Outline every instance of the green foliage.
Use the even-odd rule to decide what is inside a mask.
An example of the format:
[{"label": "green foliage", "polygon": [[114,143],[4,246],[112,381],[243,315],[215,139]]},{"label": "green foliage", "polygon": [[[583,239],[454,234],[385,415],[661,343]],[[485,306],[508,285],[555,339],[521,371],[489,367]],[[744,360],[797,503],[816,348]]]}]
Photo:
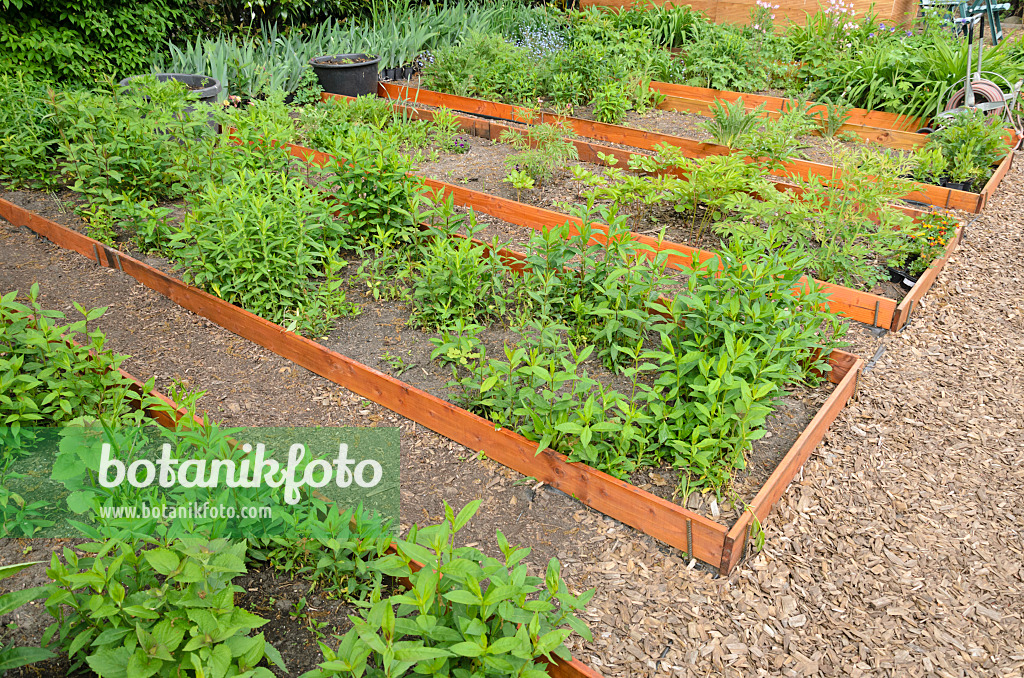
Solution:
[{"label": "green foliage", "polygon": [[[231,25],[255,29],[210,37],[196,36],[193,41],[168,44],[167,49],[152,55],[152,70],[159,72],[205,73],[217,78],[230,94],[254,99],[278,89],[289,93],[298,89],[311,57],[329,54],[360,53],[381,55],[381,69],[408,65],[425,52],[453,44],[472,31],[503,31],[511,25],[541,15],[517,0],[503,0],[484,3],[421,3],[368,0],[330,0],[326,3],[313,3],[308,0],[233,0],[220,5]],[[353,6],[365,10],[352,15],[345,9]]]},{"label": "green foliage", "polygon": [[[47,660],[53,657],[53,653],[45,649],[34,647],[8,647],[0,646],[0,666],[4,670],[8,670]],[[25,588],[0,595],[0,615],[5,615],[14,611],[31,601],[46,596],[49,592],[49,586]],[[29,567],[38,564],[37,560],[15,564],[0,566],[0,579],[8,578]]]},{"label": "green foliage", "polygon": [[413,293],[413,307],[410,322],[417,326],[438,329],[450,326],[458,322],[478,322],[487,319],[501,319],[508,308],[507,294],[510,287],[510,272],[502,263],[497,253],[498,246],[493,242],[490,246],[474,243],[472,239],[480,229],[475,223],[475,216],[471,211],[464,238],[456,235],[463,226],[462,220],[450,220],[439,227],[431,227],[420,249],[419,261],[412,267]]},{"label": "green foliage", "polygon": [[733,149],[738,148],[742,139],[757,127],[764,109],[764,103],[747,113],[741,97],[732,102],[717,100],[711,105],[710,110],[712,117],[701,124],[702,128],[710,134],[715,142]]},{"label": "green foliage", "polygon": [[892,240],[890,246],[891,255],[886,263],[890,266],[902,269],[911,276],[918,276],[926,270],[940,257],[944,256],[946,247],[955,234],[958,224],[954,214],[939,211],[927,213],[905,230],[901,230]]},{"label": "green foliage", "polygon": [[842,174],[842,187],[821,177],[795,178],[795,182],[803,191],[799,198],[790,192],[764,191],[758,200],[743,194],[734,195],[722,205],[733,215],[715,226],[721,234],[761,248],[774,248],[785,242],[791,243],[809,259],[809,268],[817,278],[852,287],[870,289],[885,276],[878,264],[891,256],[893,238],[898,232],[910,229],[911,217],[888,206],[912,190],[912,183],[902,177],[911,169],[908,161],[873,152],[869,149],[846,150],[836,146],[832,152],[832,163]]},{"label": "green foliage", "polygon": [[587,625],[574,615],[590,601],[594,590],[578,595],[571,594],[561,577],[559,561],[552,559],[543,578],[530,576],[523,561],[530,550],[509,545],[499,530],[496,535],[503,559],[490,558],[476,548],[455,547],[456,536],[480,507],[477,499],[457,513],[446,503],[444,523],[410,531],[407,539],[395,542],[397,553],[380,559],[373,566],[388,576],[409,579],[411,589],[385,599],[375,599],[359,616],[351,618],[355,626],[341,640],[336,651],[322,644],[326,661],[316,670],[304,674],[304,678],[326,678],[330,676],[387,677],[410,675],[459,676],[517,676],[541,678],[547,674],[544,658],[570,658],[564,643],[574,630],[588,640],[592,637]]},{"label": "green foliage", "polygon": [[211,144],[213,136],[204,106],[190,102],[183,84],[171,81],[159,84],[154,79],[126,90],[118,87],[111,90],[52,92],[50,101],[64,174],[73,182],[73,190],[90,198],[111,201],[119,194],[132,199],[145,198],[163,200],[181,197],[200,172],[209,171],[202,161],[203,151]]},{"label": "green foliage", "polygon": [[[815,100],[843,101],[859,108],[887,111],[907,116],[930,118],[941,112],[954,92],[962,87],[968,65],[966,41],[954,39],[947,30],[930,30],[922,35],[907,36],[901,29],[890,37],[867,37],[877,30],[877,25],[866,21],[850,32],[852,37],[838,41],[830,40],[809,25],[807,29],[793,29],[792,37],[813,45],[812,54],[823,48],[830,51],[806,60],[802,73],[808,81],[808,94]],[[1014,82],[1024,77],[1024,61],[1011,38],[994,47],[986,46],[984,68]],[[798,55],[805,47],[796,49]]]},{"label": "green foliage", "polygon": [[[505,349],[504,360],[481,357],[467,362],[466,375],[458,379],[466,405],[504,427],[512,428],[538,443],[538,449],[549,447],[621,478],[644,466],[668,462],[685,472],[686,491],[697,488],[722,491],[733,468],[744,468],[744,454],[764,432],[763,424],[786,383],[813,382],[827,366],[824,357],[846,329],[825,310],[825,293],[812,285],[799,295],[794,294],[809,260],[785,248],[757,254],[738,245],[701,265],[695,258],[687,289],[666,308],[656,301],[650,272],[595,262],[612,270],[602,283],[573,294],[573,279],[594,280],[584,268],[561,271],[561,263],[580,255],[561,246],[565,234],[545,235],[538,254],[528,260],[534,277],[544,285],[530,295],[538,301],[536,316],[518,347]],[[587,372],[588,359],[603,345],[605,360],[619,369],[629,382],[627,393],[613,389]],[[625,233],[611,239],[626,251],[634,249]],[[611,293],[614,281],[637,277]],[[671,316],[669,322],[654,311],[660,307]]]},{"label": "green foliage", "polygon": [[426,65],[423,74],[425,86],[435,90],[517,104],[535,105],[539,98],[548,98],[561,110],[570,110],[573,106],[592,100],[605,83],[622,83],[616,102],[625,96],[628,105],[646,106],[651,96],[636,85],[671,69],[667,53],[654,48],[648,35],[641,29],[618,29],[598,11],[569,14],[571,39],[548,37],[542,45],[521,41],[517,45],[496,34],[471,33],[457,45],[436,50],[433,63]]},{"label": "green foliage", "polygon": [[914,166],[913,171],[913,177],[915,181],[930,183],[937,185],[946,176],[949,163],[943,149],[936,144],[927,144],[916,149],[913,155]]},{"label": "green foliage", "polygon": [[786,43],[772,34],[765,34],[758,31],[755,39],[753,34],[748,35],[740,28],[726,25],[706,24],[699,27],[693,40],[683,45],[682,60],[685,68],[678,81],[688,85],[743,92],[756,92],[764,90],[781,79],[786,71],[775,62],[784,62],[790,59]]},{"label": "green foliage", "polygon": [[352,600],[365,600],[375,588],[381,587],[383,583],[381,573],[372,567],[372,562],[383,556],[391,544],[392,526],[358,507],[340,513],[332,506],[326,515],[299,527],[302,538],[275,537],[258,540],[261,547],[258,552],[250,555],[271,564],[274,568],[292,577],[300,577],[309,582],[311,591],[315,588],[329,596]]},{"label": "green foliage", "polygon": [[47,574],[54,583],[53,593],[46,599],[46,610],[57,620],[44,633],[44,642],[54,639],[72,660],[72,670],[85,665],[102,678],[172,677],[180,675],[183,668],[199,675],[245,675],[268,678],[274,675],[268,668],[256,666],[265,658],[282,670],[286,670],[279,654],[261,634],[250,634],[268,621],[234,605],[234,595],[242,590],[230,580],[245,573],[245,542],[233,543],[219,540],[181,540],[140,551],[138,544],[111,540],[78,546],[96,556],[81,558],[69,548],[63,550],[63,561],[54,553]]},{"label": "green foliage", "polygon": [[173,255],[186,266],[186,279],[228,301],[301,333],[322,334],[332,319],[356,312],[340,288],[345,262],[338,257],[338,248],[350,241],[346,225],[335,220],[332,215],[341,205],[315,190],[299,177],[280,176],[265,172],[242,169],[222,182],[211,182],[187,198],[190,209],[171,238]]},{"label": "green foliage", "polygon": [[41,0],[3,0],[0,4],[5,10],[0,16],[0,72],[20,74],[41,79],[91,86],[99,79],[107,77],[122,78],[147,72],[150,55],[166,40],[175,28],[187,23],[190,15],[185,9],[185,3],[178,0],[146,0],[142,2],[125,2],[121,0],[79,0],[75,2],[48,3]]},{"label": "green foliage", "polygon": [[22,74],[12,75],[2,74],[0,78],[0,112],[0,180],[11,183],[12,187],[51,188],[57,183],[52,169],[54,149],[53,139],[58,135],[49,114],[47,86]]},{"label": "green foliage", "polygon": [[818,121],[821,135],[828,139],[836,138],[839,134],[841,129],[851,117],[851,111],[853,107],[847,104],[827,102],[824,110],[819,110],[815,115]]},{"label": "green foliage", "polygon": [[345,234],[344,245],[350,247],[364,245],[386,233],[395,242],[410,242],[419,229],[415,215],[424,191],[422,179],[410,176],[411,161],[383,139],[365,129],[340,143],[334,149],[339,158],[345,158],[329,166],[330,173],[325,181],[339,204],[344,206],[338,218]]},{"label": "green foliage", "polygon": [[626,83],[620,82],[610,82],[605,84],[594,93],[590,103],[593,108],[594,118],[601,122],[616,124],[621,123],[625,118],[630,102]]},{"label": "green foliage", "polygon": [[[512,145],[518,152],[507,156],[504,161],[507,169],[524,173],[536,183],[542,183],[550,179],[556,170],[564,166],[567,161],[578,159],[578,150],[569,138],[576,135],[565,123],[544,123],[532,126],[526,134],[509,128],[501,133],[500,142]],[[525,184],[516,188],[524,188]]]},{"label": "green foliage", "polygon": [[[39,287],[35,283],[29,292],[27,305],[18,302],[16,289],[0,297],[0,434],[0,441],[8,453],[21,448],[27,427],[64,425],[84,415],[114,420],[126,415],[134,402],[129,381],[116,370],[125,357],[104,349],[105,334],[88,326],[104,313],[105,308],[87,310],[76,303],[76,307],[83,317],[77,321],[64,323],[64,313],[43,308],[38,301]],[[76,346],[68,341],[75,336],[84,336],[89,343]]]},{"label": "green foliage", "polygon": [[700,29],[710,23],[704,14],[684,5],[668,6],[653,5],[641,8],[634,7],[622,8],[616,11],[602,12],[602,8],[592,7],[588,9],[594,16],[590,21],[606,20],[618,31],[638,29],[651,36],[653,43],[658,46],[680,48],[699,34]]},{"label": "green foliage", "polygon": [[1009,148],[1003,137],[1007,133],[998,116],[987,116],[979,111],[964,111],[956,114],[939,129],[929,136],[925,150],[938,149],[947,163],[950,177],[954,182],[968,182],[976,187],[984,184],[994,171],[993,165],[1004,157]]},{"label": "green foliage", "polygon": [[319,104],[324,91],[320,84],[315,72],[310,65],[303,71],[296,90],[295,89],[293,102],[298,106]]},{"label": "green foliage", "polygon": [[516,201],[521,200],[521,194],[523,190],[530,190],[534,189],[536,185],[533,177],[525,171],[518,169],[512,169],[502,181],[509,184],[516,189]]}]

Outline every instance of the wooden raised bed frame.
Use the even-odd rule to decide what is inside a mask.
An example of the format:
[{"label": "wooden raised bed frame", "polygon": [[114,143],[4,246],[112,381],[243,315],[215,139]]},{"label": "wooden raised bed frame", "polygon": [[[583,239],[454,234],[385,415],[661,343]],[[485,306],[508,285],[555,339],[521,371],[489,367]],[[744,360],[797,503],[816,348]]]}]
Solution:
[{"label": "wooden raised bed frame", "polygon": [[[892,331],[898,331],[904,327],[959,243],[960,229],[947,245],[944,255],[934,262],[928,272],[931,276],[927,283],[922,280],[900,302],[878,295],[822,281],[817,281],[829,294],[831,310],[838,315]],[[560,226],[568,222],[576,226],[582,224],[578,218],[424,177],[421,177],[434,196],[451,195],[457,205],[490,215],[513,224],[537,230]],[[678,269],[690,266],[695,253],[702,262],[715,254],[682,244],[664,241],[642,235],[635,235],[637,241],[652,248],[653,252],[666,252],[668,266]],[[512,128],[497,122],[462,116],[457,116],[465,131],[487,139],[498,139],[502,132]],[[625,161],[631,154],[623,150],[575,141],[582,161],[601,163],[598,152],[616,155]],[[332,160],[332,156],[323,152],[289,143],[292,154],[306,161],[324,165]],[[414,109],[393,101],[394,106],[416,119],[432,119],[432,112]],[[905,213],[920,216],[922,211],[905,207]],[[337,95],[323,94],[324,101],[331,98],[351,99]]]},{"label": "wooden raised bed frame", "polygon": [[[677,548],[691,556],[718,568],[722,574],[730,572],[742,557],[749,534],[749,520],[744,516],[731,528],[580,463],[571,463],[550,448],[537,453],[535,444],[516,433],[342,355],[271,322],[191,286],[87,236],[53,222],[5,200],[0,200],[0,215],[15,226],[24,226],[64,248],[72,250],[99,264],[123,272],[177,304],[301,366],[469,448],[485,452],[490,458],[523,474],[537,478],[589,506]],[[747,509],[764,524],[773,502],[781,495],[848,400],[854,396],[863,361],[850,353],[835,350],[830,357],[831,371],[827,378],[837,386]]]},{"label": "wooden raised bed frame", "polygon": [[[661,133],[541,112],[533,109],[386,83],[378,83],[378,95],[389,99],[445,108],[472,115],[480,115],[525,124],[556,122],[566,124],[581,137],[653,151],[657,145],[666,144],[680,149],[688,157],[697,159],[715,155],[730,155],[735,152],[725,146]],[[915,190],[905,196],[905,200],[948,209],[958,209],[974,213],[980,212],[1010,166],[1014,150],[1012,146],[981,193],[973,193],[915,182]],[[808,178],[814,176],[829,180],[841,180],[842,173],[834,166],[803,160],[795,159],[783,164],[784,176]],[[778,190],[794,190],[799,194],[796,186],[773,180]],[[581,150],[580,159],[589,162],[601,162],[588,159],[597,155],[594,151],[586,154]],[[586,144],[578,140],[572,140],[578,148]],[[608,149],[598,149],[607,154]]]}]

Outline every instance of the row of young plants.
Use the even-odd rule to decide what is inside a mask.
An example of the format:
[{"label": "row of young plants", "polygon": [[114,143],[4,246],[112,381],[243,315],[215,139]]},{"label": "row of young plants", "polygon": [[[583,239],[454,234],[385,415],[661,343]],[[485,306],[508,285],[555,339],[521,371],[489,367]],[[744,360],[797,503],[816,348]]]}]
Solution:
[{"label": "row of young plants", "polygon": [[[1,536],[32,536],[51,525],[43,502],[30,503],[7,489],[19,483],[19,462],[48,450],[56,454],[50,480],[66,488],[61,501],[75,516],[64,535],[88,540],[52,556],[47,572],[51,583],[0,596],[0,610],[6,613],[34,599],[44,599],[44,611],[53,618],[39,648],[1,648],[4,669],[49,659],[55,650],[67,655],[71,672],[84,667],[105,678],[194,675],[272,677],[271,666],[287,671],[283,657],[258,630],[269,622],[236,604],[237,580],[253,567],[272,566],[280,575],[305,579],[320,595],[345,600],[358,610],[346,635],[329,639],[321,633],[324,661],[306,677],[432,675],[545,677],[546,660],[569,657],[564,643],[574,631],[590,640],[589,628],[575,616],[594,593],[571,594],[561,576],[558,560],[551,560],[543,578],[530,576],[523,561],[530,550],[510,546],[498,531],[499,559],[457,544],[457,534],[480,508],[474,501],[457,513],[445,504],[445,521],[396,537],[391,523],[358,507],[344,511],[306,494],[296,506],[286,504],[282,488],[240,486],[235,488],[102,486],[99,442],[106,442],[127,467],[150,442],[170,444],[175,458],[239,463],[246,454],[232,439],[243,430],[222,428],[204,416],[200,425],[194,418],[201,392],[172,391],[187,412],[173,429],[161,427],[147,413],[171,409],[153,395],[139,395],[115,368],[125,359],[104,348],[104,334],[88,328],[105,310],[78,308],[84,318],[72,322],[40,305],[36,285],[21,303],[17,290],[0,296],[0,406],[4,497]],[[199,513],[187,518],[111,518],[102,510],[120,506],[192,505],[196,502],[225,507],[270,506],[273,516],[232,521]],[[27,563],[0,569],[1,578],[34,564]],[[89,340],[81,346],[68,341],[75,337]]]}]

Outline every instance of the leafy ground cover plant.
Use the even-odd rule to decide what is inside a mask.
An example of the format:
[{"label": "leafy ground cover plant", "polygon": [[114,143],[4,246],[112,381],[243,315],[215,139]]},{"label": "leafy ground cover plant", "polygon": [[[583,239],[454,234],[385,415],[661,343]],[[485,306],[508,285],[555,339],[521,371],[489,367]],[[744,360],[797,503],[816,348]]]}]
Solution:
[{"label": "leafy ground cover plant", "polygon": [[141,550],[138,542],[109,541],[82,545],[80,549],[96,555],[82,559],[69,547],[63,550],[63,560],[54,554],[47,572],[55,587],[46,601],[46,610],[56,619],[44,635],[44,644],[54,641],[70,656],[73,670],[86,665],[102,678],[135,678],[145,676],[180,676],[182,669],[201,675],[226,675],[270,678],[275,674],[259,664],[265,657],[281,670],[286,670],[279,653],[265,639],[262,633],[250,634],[268,621],[234,605],[234,595],[242,589],[230,583],[233,578],[245,573],[245,542],[180,540]]},{"label": "leafy ground cover plant", "polygon": [[594,591],[573,595],[562,580],[558,560],[552,559],[543,578],[530,576],[523,561],[530,550],[509,545],[499,530],[496,535],[503,559],[490,558],[476,548],[456,547],[456,536],[478,510],[480,502],[476,499],[456,514],[446,502],[444,523],[411,530],[406,539],[395,541],[396,553],[379,559],[372,567],[390,576],[409,580],[410,589],[383,599],[376,595],[359,616],[351,616],[354,626],[341,640],[336,650],[322,644],[326,662],[302,678],[327,678],[333,676],[397,677],[412,674],[442,676],[517,676],[539,678],[547,675],[543,659],[570,658],[564,643],[574,630],[589,641],[591,632],[575,613],[586,606]]}]

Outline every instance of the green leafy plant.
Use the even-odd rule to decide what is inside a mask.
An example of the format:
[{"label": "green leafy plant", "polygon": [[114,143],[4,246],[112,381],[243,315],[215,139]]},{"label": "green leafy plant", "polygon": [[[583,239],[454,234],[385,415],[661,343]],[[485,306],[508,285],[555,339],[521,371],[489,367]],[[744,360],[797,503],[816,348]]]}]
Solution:
[{"label": "green leafy plant", "polygon": [[59,142],[59,154],[63,158],[62,169],[72,183],[72,189],[93,199],[110,202],[119,194],[132,198],[171,199],[183,196],[190,184],[210,168],[203,161],[213,137],[204,106],[190,101],[183,84],[172,81],[158,84],[154,78],[150,83],[141,82],[126,90],[109,83],[109,89],[86,92],[67,91],[51,92],[50,104]]},{"label": "green leafy plant", "polygon": [[249,556],[268,562],[276,569],[294,577],[300,577],[310,583],[310,591],[318,590],[328,596],[349,600],[364,600],[384,584],[380,571],[373,568],[372,564],[386,553],[392,542],[392,525],[360,507],[340,512],[332,505],[326,513],[309,513],[305,521],[296,525],[292,534],[302,536],[276,537],[258,540],[259,549]]},{"label": "green leafy plant", "polygon": [[321,103],[321,96],[324,91],[320,84],[315,72],[311,66],[307,66],[303,71],[296,90],[295,89],[293,101],[296,105],[315,105]]},{"label": "green leafy plant", "polygon": [[938,149],[949,164],[950,178],[954,181],[975,184],[983,184],[993,173],[993,164],[1000,160],[1009,149],[1003,137],[1006,133],[996,116],[989,117],[978,111],[965,111],[956,114],[939,129],[930,135],[926,145],[926,149]]},{"label": "green leafy plant", "polygon": [[527,190],[528,191],[534,189],[536,184],[533,178],[525,171],[517,169],[512,169],[502,181],[509,184],[516,189],[516,200],[521,201],[522,191]]},{"label": "green leafy plant", "polygon": [[934,146],[929,147],[927,144],[916,149],[913,155],[914,166],[913,171],[914,180],[938,185],[941,179],[946,176],[949,165],[949,161],[941,148]]},{"label": "green leafy plant", "polygon": [[726,146],[732,149],[738,148],[742,139],[748,134],[755,130],[762,116],[764,109],[763,104],[747,113],[741,97],[732,102],[717,100],[710,106],[711,119],[701,123],[701,127],[710,134],[715,142]]},{"label": "green leafy plant", "polygon": [[[105,308],[88,310],[75,303],[83,319],[63,324],[64,313],[43,308],[39,301],[39,286],[35,283],[30,290],[27,305],[17,302],[18,290],[0,296],[0,438],[7,453],[20,448],[24,427],[64,425],[84,415],[112,420],[126,416],[135,401],[130,382],[116,369],[125,358],[104,348],[105,334],[89,328],[89,323],[95,321],[105,312]],[[88,343],[77,345],[68,341],[76,336],[87,338]]]},{"label": "green leafy plant", "polygon": [[852,106],[842,103],[826,102],[824,109],[819,109],[815,114],[820,130],[822,136],[829,139],[835,138],[840,135],[840,130],[847,122],[851,117]]},{"label": "green leafy plant", "polygon": [[286,670],[280,655],[261,634],[249,635],[268,621],[235,606],[234,595],[242,589],[230,583],[233,578],[245,573],[245,542],[191,540],[158,545],[154,549],[140,550],[137,544],[112,540],[78,547],[96,555],[82,559],[68,547],[63,550],[63,561],[54,553],[47,573],[55,587],[46,601],[46,610],[57,620],[44,633],[44,643],[54,639],[72,660],[72,670],[84,665],[103,678],[181,675],[182,668],[200,675],[228,675],[270,678],[275,674],[259,664],[265,657],[282,670]]},{"label": "green leafy plant", "polygon": [[57,135],[50,112],[48,101],[47,85],[22,74],[0,74],[0,124],[0,180],[11,183],[14,187],[49,188],[55,185],[57,178],[53,170],[56,149],[53,141]]},{"label": "green leafy plant", "polygon": [[210,183],[188,199],[191,208],[170,240],[174,256],[186,266],[186,279],[230,302],[300,332],[321,334],[333,318],[354,313],[357,309],[345,300],[341,272],[346,263],[338,257],[337,250],[349,242],[350,232],[332,214],[341,207],[299,178],[243,169],[222,183]]},{"label": "green leafy plant", "polygon": [[511,273],[498,257],[496,244],[489,246],[474,242],[472,238],[480,230],[475,223],[475,215],[470,214],[465,237],[455,237],[456,232],[462,225],[462,219],[436,228],[432,226],[425,241],[421,246],[421,255],[413,270],[413,309],[409,321],[418,326],[436,329],[446,327],[461,320],[467,322],[478,322],[488,318],[501,318],[508,307],[507,295]]},{"label": "green leafy plant", "polygon": [[[10,670],[52,658],[54,654],[48,650],[36,647],[14,647],[0,646],[0,665],[5,670]],[[0,615],[5,615],[14,611],[31,601],[47,596],[50,592],[50,587],[46,586],[25,588],[0,595]],[[0,566],[0,579],[7,578],[39,563],[36,561],[19,563]]]},{"label": "green leafy plant", "polygon": [[593,590],[575,596],[561,578],[559,561],[551,559],[544,578],[530,576],[523,561],[530,549],[511,547],[499,530],[496,537],[503,559],[490,558],[476,548],[456,547],[456,536],[479,509],[479,499],[457,513],[445,503],[445,521],[439,525],[411,529],[407,539],[395,541],[396,553],[382,558],[373,566],[389,576],[409,580],[409,590],[371,603],[359,617],[351,616],[354,626],[341,640],[337,650],[322,645],[326,662],[303,678],[338,676],[396,677],[410,674],[444,676],[520,676],[536,678],[546,675],[544,658],[570,658],[564,643],[573,631],[590,640],[590,630],[575,614],[592,598]]},{"label": "green leafy plant", "polygon": [[556,170],[564,165],[566,161],[578,159],[578,150],[569,138],[575,134],[563,123],[544,123],[530,127],[528,135],[516,130],[509,129],[502,132],[500,142],[512,145],[518,152],[507,156],[503,163],[510,172],[514,170],[527,175],[536,183],[542,183],[550,179]]},{"label": "green leafy plant", "polygon": [[629,108],[630,100],[629,92],[625,84],[618,82],[612,82],[604,85],[595,92],[590,102],[595,119],[601,122],[617,124],[623,121]]}]

